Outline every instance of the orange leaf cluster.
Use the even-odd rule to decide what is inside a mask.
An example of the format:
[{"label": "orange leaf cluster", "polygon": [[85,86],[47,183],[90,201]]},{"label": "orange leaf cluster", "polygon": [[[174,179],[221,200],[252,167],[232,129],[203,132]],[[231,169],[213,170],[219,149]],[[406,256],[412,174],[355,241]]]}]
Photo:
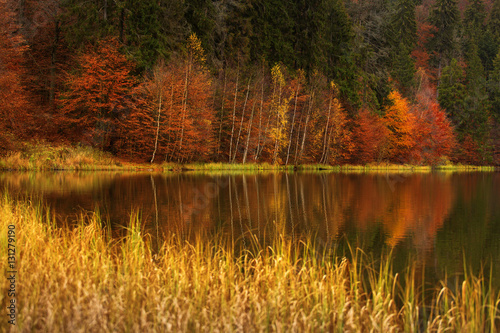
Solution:
[{"label": "orange leaf cluster", "polygon": [[411,152],[415,145],[414,134],[415,126],[416,124],[414,115],[410,111],[410,107],[408,101],[402,97],[400,93],[396,91],[393,91],[388,95],[393,105],[387,108],[383,121],[388,130],[387,145],[386,156],[392,161],[403,163],[408,162]]}]

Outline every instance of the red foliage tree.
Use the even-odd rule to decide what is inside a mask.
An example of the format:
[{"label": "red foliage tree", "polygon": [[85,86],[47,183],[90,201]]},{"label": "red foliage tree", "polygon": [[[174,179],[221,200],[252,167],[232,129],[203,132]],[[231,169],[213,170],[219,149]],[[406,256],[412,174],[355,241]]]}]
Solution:
[{"label": "red foliage tree", "polygon": [[468,133],[461,141],[456,150],[455,155],[455,162],[471,165],[479,165],[483,164],[481,156],[480,147],[476,141],[471,137]]},{"label": "red foliage tree", "polygon": [[377,161],[381,159],[383,155],[383,151],[388,134],[389,134],[387,129],[379,116],[364,108],[357,116],[353,133],[356,149],[355,148],[354,159],[359,163],[369,163]]},{"label": "red foliage tree", "polygon": [[435,88],[430,83],[428,77],[421,68],[417,74],[420,76],[420,88],[416,95],[416,103],[413,108],[413,113],[416,119],[414,136],[416,144],[412,156],[413,162],[434,164],[438,162],[441,157],[450,157],[455,145],[455,137],[453,128],[451,122],[447,117],[445,112],[440,107],[435,98],[436,94]]},{"label": "red foliage tree", "polygon": [[116,128],[116,123],[118,116],[117,107],[131,91],[135,83],[134,78],[130,75],[133,65],[119,50],[119,43],[114,39],[108,39],[102,41],[78,56],[78,67],[75,71],[66,73],[66,91],[60,95],[59,101],[61,108],[61,119],[64,130],[76,140],[80,140],[98,147],[106,149],[110,147],[112,133]]},{"label": "red foliage tree", "polygon": [[432,103],[429,108],[421,111],[416,117],[415,138],[416,144],[413,156],[415,162],[423,163],[436,164],[441,157],[449,157],[455,146],[455,138],[452,126],[450,121],[446,116],[445,112],[441,109],[437,103]]},{"label": "red foliage tree", "polygon": [[426,45],[428,42],[434,35],[437,31],[437,28],[431,25],[426,22],[420,22],[419,20],[417,27],[417,33],[418,39],[417,44],[415,48],[412,52],[412,56],[415,60],[415,68],[419,69],[420,68],[424,70],[431,78],[434,78],[436,74],[434,68],[433,70],[429,64],[430,56],[428,52]]}]

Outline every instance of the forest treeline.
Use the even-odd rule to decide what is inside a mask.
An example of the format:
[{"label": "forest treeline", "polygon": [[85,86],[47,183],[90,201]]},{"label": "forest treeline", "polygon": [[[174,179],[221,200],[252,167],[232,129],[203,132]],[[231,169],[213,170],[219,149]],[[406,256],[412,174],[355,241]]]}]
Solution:
[{"label": "forest treeline", "polygon": [[90,145],[129,160],[163,162],[267,162],[285,164],[320,163],[332,164],[381,162],[427,164],[454,162],[472,164],[499,164],[500,158],[500,0],[302,0],[288,1],[266,0],[169,0],[142,1],[120,0],[0,0],[0,145],[4,153],[17,148],[19,142],[35,138],[55,142]]}]

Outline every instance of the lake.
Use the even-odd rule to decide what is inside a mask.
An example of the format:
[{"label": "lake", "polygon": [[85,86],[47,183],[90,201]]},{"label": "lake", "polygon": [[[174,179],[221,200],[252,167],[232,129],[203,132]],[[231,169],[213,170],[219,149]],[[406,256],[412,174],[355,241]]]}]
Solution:
[{"label": "lake", "polygon": [[404,272],[409,259],[414,260],[427,281],[437,281],[463,274],[464,262],[476,273],[483,267],[487,276],[492,269],[495,285],[500,285],[500,173],[490,172],[371,173],[299,172],[223,173],[183,173],[161,174],[96,172],[88,173],[56,172],[30,173],[4,172],[0,174],[0,190],[18,198],[27,197],[44,200],[60,225],[70,225],[76,217],[96,210],[111,226],[113,233],[117,236],[123,235],[132,211],[138,212],[144,222],[144,234],[149,234],[154,249],[158,249],[165,238],[173,235],[198,240],[221,233],[235,242],[235,246],[251,248],[251,243],[257,241],[264,245],[279,232],[297,242],[310,238],[320,250],[335,249],[336,253],[349,255],[348,245],[359,248],[375,258],[392,250],[395,272]]}]

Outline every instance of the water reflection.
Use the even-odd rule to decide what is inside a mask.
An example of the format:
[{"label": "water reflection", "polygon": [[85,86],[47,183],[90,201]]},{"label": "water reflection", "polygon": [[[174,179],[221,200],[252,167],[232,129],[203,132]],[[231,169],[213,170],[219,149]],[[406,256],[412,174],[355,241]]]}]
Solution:
[{"label": "water reflection", "polygon": [[173,233],[186,236],[190,235],[222,233],[244,241],[252,233],[263,242],[279,230],[296,240],[312,235],[318,244],[330,245],[342,239],[361,244],[365,248],[378,252],[383,247],[395,248],[398,253],[415,252],[418,259],[433,267],[450,267],[459,272],[465,256],[478,266],[485,257],[500,263],[500,178],[498,173],[358,174],[319,173],[204,174],[182,173],[169,175],[159,174],[95,173],[1,173],[0,178],[0,190],[20,195],[31,194],[43,198],[53,209],[60,221],[70,222],[83,211],[98,210],[111,224],[116,233],[120,233],[128,222],[131,210],[139,210],[149,232],[158,246],[163,238]]}]

